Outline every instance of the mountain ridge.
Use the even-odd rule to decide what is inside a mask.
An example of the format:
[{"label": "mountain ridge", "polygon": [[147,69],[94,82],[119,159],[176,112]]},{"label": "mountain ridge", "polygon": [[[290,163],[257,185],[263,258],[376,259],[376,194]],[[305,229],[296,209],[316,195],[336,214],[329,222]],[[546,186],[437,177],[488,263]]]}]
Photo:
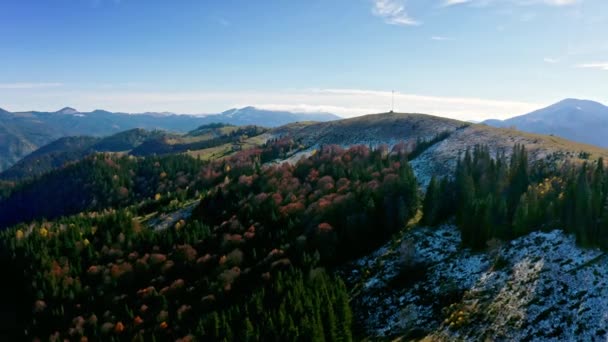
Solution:
[{"label": "mountain ridge", "polygon": [[[509,153],[514,144],[525,144],[534,160],[538,160],[558,154],[577,159],[579,155],[600,156],[608,158],[608,150],[588,144],[574,142],[555,136],[542,135],[505,128],[498,128],[482,124],[476,124],[424,114],[392,113],[381,113],[327,122],[295,122],[269,130],[257,129],[253,126],[238,126],[219,124],[203,125],[185,134],[179,134],[163,131],[149,131],[141,129],[132,129],[102,138],[83,136],[79,139],[90,139],[87,146],[69,144],[65,145],[61,139],[50,144],[66,148],[61,151],[51,150],[51,154],[44,146],[0,174],[0,178],[7,180],[21,179],[40,175],[60,166],[69,161],[74,161],[94,152],[122,152],[140,156],[186,153],[196,157],[211,158],[230,155],[245,147],[260,146],[270,140],[292,139],[301,145],[288,160],[294,162],[323,145],[338,145],[346,147],[355,145],[378,146],[385,144],[390,147],[402,141],[409,150],[421,141],[431,141],[448,133],[447,138],[437,141],[434,146],[412,162],[414,169],[420,171],[419,177],[425,185],[430,179],[429,173],[443,173],[454,166],[455,158],[467,149],[472,149],[477,145],[487,145],[496,153],[502,152]],[[104,141],[115,141],[122,145],[111,144],[104,148],[100,148]]]},{"label": "mountain ridge", "polygon": [[571,140],[595,145],[603,147],[608,147],[608,126],[608,107],[596,101],[568,98],[541,109],[505,120],[500,120],[490,119],[482,122],[487,125],[497,127],[512,127],[527,132],[560,136]]}]

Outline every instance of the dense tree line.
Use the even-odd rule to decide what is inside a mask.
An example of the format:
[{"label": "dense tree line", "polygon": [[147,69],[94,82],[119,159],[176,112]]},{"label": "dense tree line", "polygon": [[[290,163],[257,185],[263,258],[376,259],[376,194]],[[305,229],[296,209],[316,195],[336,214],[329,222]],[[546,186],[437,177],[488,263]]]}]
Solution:
[{"label": "dense tree line", "polygon": [[434,225],[453,216],[462,232],[463,243],[474,248],[482,248],[491,238],[510,239],[523,235],[535,230],[561,228],[574,233],[581,244],[608,247],[608,177],[604,169],[604,162],[601,158],[595,164],[589,164],[586,160],[583,164],[567,163],[559,166],[554,162],[549,163],[542,161],[529,165],[526,149],[517,144],[508,158],[503,152],[493,156],[486,146],[477,146],[471,151],[467,151],[458,161],[453,179],[432,179],[428,187],[423,207],[424,223]]},{"label": "dense tree line", "polygon": [[[54,340],[89,338],[95,340],[138,341],[188,339],[195,337],[205,340],[281,340],[299,337],[303,340],[318,340],[322,335],[327,341],[350,340],[350,311],[346,289],[340,280],[329,276],[321,269],[313,269],[314,258],[310,258],[309,267],[300,267],[291,263],[285,251],[275,248],[266,255],[254,255],[258,241],[252,236],[230,247],[221,233],[215,234],[206,226],[196,222],[179,221],[173,228],[153,232],[126,210],[80,215],[51,222],[21,225],[0,234],[3,263],[14,265],[6,282],[17,282],[25,292],[12,307],[19,312],[18,328],[26,332],[26,337]],[[276,246],[285,245],[284,241],[276,241]]]},{"label": "dense tree line", "polygon": [[433,138],[429,139],[424,139],[419,137],[416,141],[413,150],[409,154],[409,160],[412,160],[416,158],[425,151],[432,146],[448,138],[452,134],[448,130],[437,134]]},{"label": "dense tree line", "polygon": [[148,131],[141,129],[132,129],[103,138],[82,136],[76,137],[64,137],[44,146],[25,157],[10,168],[0,174],[0,179],[10,180],[18,182],[39,177],[53,170],[61,168],[68,164],[77,162],[89,155],[101,152],[118,152],[122,153],[131,150],[145,141],[166,135],[166,132],[156,131]]},{"label": "dense tree line", "polygon": [[243,234],[250,226],[267,241],[273,241],[284,236],[300,236],[302,247],[318,249],[323,258],[337,261],[369,250],[406,224],[417,210],[418,200],[416,180],[404,153],[388,154],[386,149],[371,150],[362,146],[352,148],[346,151],[336,146],[326,146],[312,156],[293,165],[287,164],[271,168],[249,168],[236,178],[212,190],[201,202],[195,215],[214,227],[231,226],[233,233]]},{"label": "dense tree line", "polygon": [[[53,340],[80,339],[127,341],[138,340],[272,340],[351,341],[351,316],[347,292],[342,281],[323,270],[372,249],[404,225],[418,208],[417,183],[404,153],[398,149],[355,147],[347,150],[334,146],[327,146],[295,164],[262,166],[263,149],[244,151],[229,159],[205,163],[181,156],[146,158],[120,157],[100,154],[46,178],[46,183],[56,192],[39,194],[41,199],[56,198],[69,202],[59,194],[80,189],[87,196],[109,195],[107,201],[86,208],[92,210],[58,219],[22,223],[0,233],[1,260],[9,277],[24,293],[15,300],[20,319],[17,325],[31,339]],[[178,209],[185,199],[201,197],[201,201],[190,217],[178,218],[171,227],[161,230],[149,227],[144,218],[148,212]]]},{"label": "dense tree line", "polygon": [[[230,132],[208,139],[192,142],[171,143],[167,142],[172,137],[159,137],[155,139],[149,139],[131,151],[131,155],[140,156],[164,155],[211,148],[231,143],[238,144],[249,137],[253,137],[265,133],[268,129],[257,126],[246,126],[236,128]],[[202,126],[207,130],[224,127],[220,124],[213,126]],[[193,135],[196,136],[196,130]],[[187,141],[188,136],[185,137]]]},{"label": "dense tree line", "polygon": [[279,159],[285,159],[296,152],[302,149],[304,146],[300,144],[300,142],[288,137],[282,137],[280,138],[275,138],[271,139],[266,142],[261,150],[260,157],[261,162],[264,163],[270,162]]},{"label": "dense tree line", "polygon": [[0,180],[0,199],[5,198],[9,196],[13,190],[13,189],[15,186],[14,182],[4,181]]},{"label": "dense tree line", "polygon": [[199,172],[204,163],[188,156],[178,155],[160,157],[140,158],[110,154],[95,154],[64,168],[44,175],[37,179],[21,183],[11,189],[11,194],[0,200],[0,227],[6,227],[21,222],[41,218],[51,219],[65,215],[75,214],[85,210],[97,210],[105,208],[126,206],[147,199],[151,199],[157,194],[168,195],[175,198],[181,198],[192,195],[199,184]]}]

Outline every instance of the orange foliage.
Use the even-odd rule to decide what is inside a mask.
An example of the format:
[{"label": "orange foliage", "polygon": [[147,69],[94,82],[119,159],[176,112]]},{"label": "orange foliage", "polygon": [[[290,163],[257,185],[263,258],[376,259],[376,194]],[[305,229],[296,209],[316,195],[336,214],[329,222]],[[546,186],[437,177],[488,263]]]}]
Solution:
[{"label": "orange foliage", "polygon": [[40,313],[41,312],[45,310],[47,306],[45,302],[41,300],[37,300],[34,304],[34,312]]},{"label": "orange foliage", "polygon": [[118,334],[122,333],[125,329],[125,327],[122,322],[117,322],[114,328],[114,331]]},{"label": "orange foliage", "polygon": [[223,255],[219,260],[219,265],[222,265],[226,263],[227,259],[226,255]]},{"label": "orange foliage", "polygon": [[304,211],[305,210],[305,206],[303,203],[299,202],[293,202],[284,206],[279,209],[280,214],[284,217],[289,217],[287,216],[295,215]]},{"label": "orange foliage", "polygon": [[176,256],[182,260],[189,262],[193,262],[197,257],[197,252],[193,247],[188,244],[184,244],[186,245],[181,245],[177,246],[176,252]]},{"label": "orange foliage", "polygon": [[183,288],[185,285],[185,281],[182,279],[177,279],[171,284],[170,288],[173,290],[175,290]]},{"label": "orange foliage", "polygon": [[283,202],[283,198],[281,194],[279,193],[274,193],[272,196],[272,198],[274,202],[277,206],[281,204]]},{"label": "orange foliage", "polygon": [[167,259],[166,255],[158,253],[155,253],[150,255],[150,263],[153,265],[157,265],[165,262]]},{"label": "orange foliage", "polygon": [[330,224],[326,223],[322,223],[318,225],[318,231],[322,233],[327,233],[332,231],[333,229],[333,228]]}]

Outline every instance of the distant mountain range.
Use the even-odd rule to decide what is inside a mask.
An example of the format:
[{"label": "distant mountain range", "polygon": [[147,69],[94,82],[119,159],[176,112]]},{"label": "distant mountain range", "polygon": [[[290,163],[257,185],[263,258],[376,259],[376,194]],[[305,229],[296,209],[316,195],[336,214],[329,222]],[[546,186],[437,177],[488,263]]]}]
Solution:
[{"label": "distant mountain range", "polygon": [[[4,173],[2,179],[19,177],[24,173],[31,173],[32,169],[44,171],[55,167],[92,151],[132,151],[137,154],[151,152],[175,152],[174,138],[166,138],[169,133],[185,133],[202,126],[218,123],[240,126],[277,127],[296,122],[309,121],[325,122],[340,119],[336,115],[325,113],[299,113],[264,110],[253,107],[235,108],[218,114],[200,115],[185,115],[170,113],[146,113],[138,114],[116,113],[100,110],[89,112],[81,112],[73,108],[67,107],[55,112],[19,112],[13,113],[0,109],[0,171],[7,170],[15,164],[14,169]],[[608,107],[596,102],[585,100],[567,99],[548,107],[506,120],[487,120],[482,124],[503,128],[515,128],[522,131],[555,136],[603,147],[608,147]],[[366,121],[354,120],[361,123],[358,128],[353,127],[343,139],[357,140],[362,135],[370,135],[370,139],[377,134],[367,129]],[[335,124],[307,127],[303,139],[309,140]],[[112,146],[108,148],[97,144],[104,144],[108,141],[100,138],[111,136],[125,146]],[[22,158],[53,141],[53,143],[25,159],[22,163],[15,165]],[[183,143],[178,148],[194,147]],[[161,135],[157,130],[164,131]]]},{"label": "distant mountain range", "polygon": [[102,137],[128,130],[138,128],[149,130],[162,130],[181,133],[190,131],[202,125],[214,123],[221,123],[233,125],[254,125],[268,127],[274,127],[297,121],[328,121],[340,118],[336,115],[325,113],[297,113],[282,111],[273,111],[249,107],[229,110],[218,114],[204,115],[199,116],[168,113],[145,113],[139,114],[117,113],[101,110],[97,110],[90,112],[81,112],[71,107],[67,107],[55,112],[40,112],[36,111],[22,112],[9,112],[0,108],[0,171],[6,169],[31,152],[59,138],[71,136],[83,136]]},{"label": "distant mountain range", "polygon": [[505,120],[488,120],[483,122],[487,125],[506,128],[511,127],[523,131],[541,134],[554,135],[575,141],[596,145],[602,147],[608,147],[608,107],[600,103],[588,100],[566,99],[550,106],[530,113]]}]

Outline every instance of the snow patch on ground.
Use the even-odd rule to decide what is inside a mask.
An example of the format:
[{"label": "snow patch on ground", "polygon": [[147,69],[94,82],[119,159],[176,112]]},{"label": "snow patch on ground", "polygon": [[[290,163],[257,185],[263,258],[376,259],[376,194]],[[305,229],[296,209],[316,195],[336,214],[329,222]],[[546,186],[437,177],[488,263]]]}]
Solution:
[{"label": "snow patch on ground", "polygon": [[[535,341],[556,340],[605,341],[608,335],[608,259],[602,250],[578,248],[573,237],[559,230],[533,233],[504,244],[493,252],[474,253],[461,247],[460,233],[453,225],[446,225],[435,228],[416,228],[406,232],[402,238],[388,243],[373,253],[353,262],[340,272],[352,289],[352,304],[355,311],[356,324],[364,335],[380,338],[403,336],[424,337],[440,340],[486,340],[506,341],[519,340]],[[468,314],[467,322],[459,327],[450,327],[445,309],[453,304]],[[409,241],[414,247],[413,266],[403,267],[404,259],[400,247],[403,241]]]},{"label": "snow patch on ground", "polygon": [[449,175],[456,168],[457,157],[450,159],[446,159],[441,162],[437,161],[436,153],[441,143],[440,142],[431,146],[422,153],[416,158],[409,162],[414,172],[419,183],[423,189],[426,189],[433,175]]}]

